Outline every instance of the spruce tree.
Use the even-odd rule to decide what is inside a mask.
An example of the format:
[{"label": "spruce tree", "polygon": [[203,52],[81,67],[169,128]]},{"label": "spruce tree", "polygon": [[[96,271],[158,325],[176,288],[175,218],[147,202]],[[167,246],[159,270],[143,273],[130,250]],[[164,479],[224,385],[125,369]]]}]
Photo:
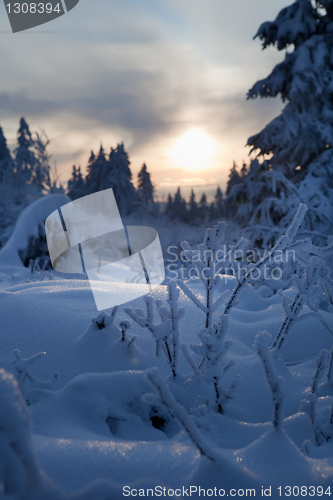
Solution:
[{"label": "spruce tree", "polygon": [[165,212],[171,220],[175,220],[184,222],[188,222],[188,214],[186,205],[186,201],[182,197],[180,187],[178,188],[173,199],[172,199],[171,195],[168,196],[168,200],[167,207]]},{"label": "spruce tree", "polygon": [[36,165],[37,161],[34,150],[34,142],[28,125],[23,116],[20,121],[20,126],[18,132],[18,147],[14,150],[15,156],[15,162],[16,180],[19,185],[24,185],[31,182],[33,176],[33,172]]},{"label": "spruce tree", "polygon": [[154,202],[154,197],[153,199],[154,191],[154,187],[151,181],[150,173],[147,171],[147,167],[144,163],[138,175],[138,187],[139,195],[141,199],[145,204],[152,203]]},{"label": "spruce tree", "polygon": [[241,182],[241,177],[237,169],[237,166],[235,162],[234,162],[229,174],[229,177],[227,185],[226,195],[228,196],[231,193],[232,187]]},{"label": "spruce tree", "polygon": [[171,217],[171,216],[173,208],[173,200],[171,195],[169,192],[166,205],[164,214],[167,215],[170,219]]},{"label": "spruce tree", "polygon": [[36,161],[34,167],[32,171],[31,180],[32,184],[36,186],[39,192],[43,191],[49,183],[50,173],[50,167],[49,163],[50,159],[50,156],[47,151],[47,147],[50,142],[48,138],[45,133],[41,134],[36,132],[34,139],[34,153]]},{"label": "spruce tree", "polygon": [[224,212],[223,199],[223,194],[221,189],[220,186],[218,186],[216,191],[215,198],[215,205],[214,203],[215,209],[215,216],[211,218],[221,218]]},{"label": "spruce tree", "polygon": [[203,193],[200,200],[199,205],[199,211],[200,217],[202,221],[206,221],[208,219],[209,209],[207,201],[207,198],[205,193]]},{"label": "spruce tree", "polygon": [[2,127],[0,127],[0,183],[6,183],[11,182],[13,174],[13,170],[14,166],[12,157],[8,148],[6,139],[3,133]]},{"label": "spruce tree", "polygon": [[85,195],[85,191],[86,187],[85,182],[81,173],[81,169],[80,166],[76,168],[75,164],[73,167],[71,179],[68,182],[68,190],[67,195],[73,200],[75,200]]},{"label": "spruce tree", "polygon": [[124,214],[131,213],[137,202],[137,194],[132,182],[132,174],[129,166],[130,162],[123,143],[120,143],[115,149],[111,148],[111,152],[109,158],[108,172],[103,181],[105,185],[112,188],[117,202],[120,213]]},{"label": "spruce tree", "polygon": [[198,222],[199,214],[198,205],[195,199],[195,194],[193,189],[192,189],[189,203],[188,218],[190,223],[194,224]]},{"label": "spruce tree", "polygon": [[105,186],[105,179],[104,175],[106,167],[107,161],[104,150],[102,144],[101,144],[99,152],[97,158],[92,151],[87,168],[88,172],[85,180],[86,188],[86,194],[92,194],[107,188],[111,186]]},{"label": "spruce tree", "polygon": [[303,228],[308,231],[316,230],[316,244],[324,245],[326,236],[333,231],[333,62],[331,55],[333,50],[333,9],[331,0],[298,0],[281,11],[273,22],[266,22],[261,25],[256,35],[262,42],[263,49],[269,46],[276,46],[278,50],[287,49],[284,60],[276,66],[268,77],[257,82],[248,93],[248,99],[280,96],[285,104],[281,114],[267,125],[262,131],[248,139],[248,144],[263,160],[262,164],[251,163],[250,170],[237,178],[234,171],[229,181],[228,188],[228,209],[234,203],[233,208],[237,213],[238,219],[261,227],[261,239],[265,241],[265,227],[277,227],[281,230],[287,227],[299,203],[306,203],[309,209],[304,220]]},{"label": "spruce tree", "polygon": [[263,49],[271,45],[277,46],[278,50],[288,49],[284,61],[277,65],[268,77],[257,82],[248,93],[248,100],[259,97],[274,97],[279,95],[286,104],[280,116],[271,121],[262,131],[248,139],[248,145],[261,156],[272,155],[268,162],[272,169],[281,171],[289,178],[295,177],[308,168],[309,164],[333,145],[333,62],[331,56],[333,48],[332,28],[333,24],[333,9],[330,1],[297,0],[294,4],[281,10],[274,22],[263,22],[255,36],[261,40]]}]

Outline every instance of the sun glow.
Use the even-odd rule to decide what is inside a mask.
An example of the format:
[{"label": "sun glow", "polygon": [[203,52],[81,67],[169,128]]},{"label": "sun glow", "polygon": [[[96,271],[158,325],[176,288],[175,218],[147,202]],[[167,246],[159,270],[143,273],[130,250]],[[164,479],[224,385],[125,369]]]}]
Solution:
[{"label": "sun glow", "polygon": [[216,148],[212,139],[202,131],[198,129],[191,129],[175,142],[171,150],[168,155],[176,166],[185,168],[189,170],[201,170],[210,167],[210,161],[216,153]]}]

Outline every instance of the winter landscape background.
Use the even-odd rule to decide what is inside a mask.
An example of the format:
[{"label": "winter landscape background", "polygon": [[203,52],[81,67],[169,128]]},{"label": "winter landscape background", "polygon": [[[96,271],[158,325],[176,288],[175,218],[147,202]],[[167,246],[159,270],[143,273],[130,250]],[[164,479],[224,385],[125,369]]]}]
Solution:
[{"label": "winter landscape background", "polygon": [[[169,194],[158,192],[153,173],[144,157],[137,175],[133,173],[125,139],[116,140],[110,149],[86,143],[86,163],[76,163],[66,179],[51,156],[47,131],[29,128],[28,117],[20,118],[15,144],[7,144],[5,127],[0,129],[0,471],[0,499],[48,499],[106,500],[130,497],[320,497],[329,498],[333,493],[333,137],[333,0],[299,0],[278,12],[275,20],[261,24],[256,35],[265,50],[270,46],[280,52],[280,62],[248,91],[247,100],[270,97],[284,100],[281,113],[248,139],[249,162],[231,166],[226,183],[199,185],[183,196],[183,185],[170,186]],[[151,293],[98,314],[86,274],[62,274],[51,269],[44,224],[49,215],[71,201],[112,187],[125,226],[151,226],[158,230],[164,256],[166,280]],[[209,139],[195,128],[176,143],[172,152],[186,162],[194,151],[208,161]],[[122,296],[132,287],[144,290],[140,284],[114,282],[111,289],[95,281],[98,292]],[[199,165],[193,156],[193,170]]]}]

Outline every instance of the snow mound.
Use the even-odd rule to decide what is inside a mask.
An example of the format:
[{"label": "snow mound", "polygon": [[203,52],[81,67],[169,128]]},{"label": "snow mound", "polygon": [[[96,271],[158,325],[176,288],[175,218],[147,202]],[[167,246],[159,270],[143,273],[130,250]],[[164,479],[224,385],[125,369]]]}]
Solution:
[{"label": "snow mound", "polygon": [[20,252],[24,251],[28,248],[30,238],[39,238],[39,226],[44,224],[45,220],[51,213],[70,201],[67,196],[58,194],[52,194],[47,196],[40,198],[27,207],[21,214],[17,222],[13,233],[0,252],[0,267],[9,266],[22,266],[22,260],[20,257]]}]

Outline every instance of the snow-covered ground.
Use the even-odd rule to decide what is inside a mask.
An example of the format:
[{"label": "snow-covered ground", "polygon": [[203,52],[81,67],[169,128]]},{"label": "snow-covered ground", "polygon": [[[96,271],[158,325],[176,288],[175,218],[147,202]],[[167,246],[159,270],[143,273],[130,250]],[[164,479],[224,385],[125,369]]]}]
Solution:
[{"label": "snow-covered ground", "polygon": [[[58,272],[32,272],[16,262],[5,259],[0,269],[0,367],[18,380],[20,391],[11,377],[0,370],[0,499],[71,498],[91,500],[116,499],[137,496],[191,498],[231,496],[290,496],[322,496],[328,499],[333,492],[332,333],[333,315],[327,307],[309,315],[306,320],[293,323],[281,350],[269,353],[264,339],[255,341],[259,332],[266,331],[274,340],[286,316],[287,305],[298,293],[294,283],[274,294],[268,286],[255,287],[245,283],[228,315],[229,323],[218,343],[209,336],[205,314],[190,296],[204,302],[206,291],[199,278],[186,282],[190,292],[186,293],[166,284],[155,289],[150,300],[141,297],[114,310],[98,314],[88,280],[73,276],[64,280]],[[219,361],[203,374],[200,365],[202,344],[206,346],[206,360],[220,353],[225,373],[219,386],[223,395],[223,412],[218,412],[214,403],[214,379]],[[213,314],[212,324],[217,323],[237,283],[235,278],[222,279],[214,293],[222,299]],[[171,353],[177,347],[179,356],[177,375],[173,377],[164,342],[166,326],[171,327],[174,321],[179,321],[168,340]],[[112,291],[116,296],[127,287],[142,285],[114,284]],[[148,301],[155,318],[145,318]],[[179,293],[179,301],[170,302],[170,293]],[[200,350],[191,351],[191,344],[201,345]],[[303,305],[302,314],[310,313],[309,306]],[[102,283],[95,283],[102,293],[106,293]],[[167,321],[171,303],[174,317]],[[159,338],[159,354],[156,358],[156,338]],[[175,346],[172,342],[176,338],[175,329],[180,334]],[[139,326],[144,318],[149,328]],[[190,352],[192,369],[187,359]]]}]

